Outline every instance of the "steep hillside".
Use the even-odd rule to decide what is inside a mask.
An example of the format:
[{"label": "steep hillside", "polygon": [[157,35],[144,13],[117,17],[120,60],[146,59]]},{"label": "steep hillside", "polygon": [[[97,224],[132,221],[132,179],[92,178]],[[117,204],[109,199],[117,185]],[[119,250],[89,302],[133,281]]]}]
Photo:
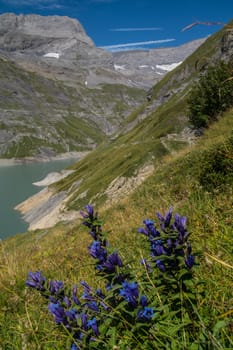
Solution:
[{"label": "steep hillside", "polygon": [[[67,199],[56,208],[65,216],[67,209],[80,210],[88,203],[94,203],[104,223],[104,231],[110,244],[107,248],[113,252],[116,248],[124,264],[142,288],[142,294],[148,286],[152,301],[156,307],[155,318],[143,328],[138,322],[135,327],[124,319],[120,319],[120,330],[130,329],[124,338],[118,332],[117,323],[122,310],[128,309],[125,300],[112,310],[114,327],[100,327],[100,333],[107,331],[108,337],[99,342],[97,337],[91,339],[92,348],[103,349],[118,348],[124,350],[134,343],[137,350],[158,349],[224,350],[233,348],[232,333],[232,277],[232,240],[233,136],[233,110],[228,110],[195,141],[186,117],[187,97],[191,81],[197,78],[201,57],[208,57],[208,63],[223,58],[229,59],[232,55],[231,25],[206,41],[201,48],[154,88],[148,102],[144,104],[130,116],[122,134],[108,142],[104,143],[71,168],[75,171],[67,177],[49,188],[52,193]],[[12,350],[30,349],[34,350],[75,349],[69,328],[64,326],[64,314],[57,303],[57,325],[48,310],[48,295],[42,296],[44,290],[35,278],[35,282],[42,293],[24,286],[29,271],[41,271],[57,289],[62,280],[66,287],[61,291],[62,302],[69,308],[71,296],[73,308],[78,308],[73,286],[84,280],[95,290],[104,286],[103,275],[96,279],[96,272],[93,268],[93,260],[88,253],[90,249],[90,240],[83,225],[77,219],[71,222],[59,223],[48,229],[40,229],[13,237],[2,242],[0,248],[0,345],[3,349]],[[162,303],[163,288],[160,282],[164,271],[154,269],[152,274],[144,259],[149,250],[138,230],[145,218],[154,219],[158,229],[166,225],[164,220],[159,223],[155,212],[166,213],[169,207],[180,214],[180,225],[184,229],[186,215],[193,253],[195,257],[194,278],[190,280],[190,270],[179,270],[181,283],[171,299],[167,299],[171,291],[167,289]],[[120,290],[119,299],[122,293],[122,284],[120,280],[114,287],[107,285],[106,293],[115,293]],[[82,302],[91,295],[92,290],[79,288],[78,296]],[[173,289],[174,282],[173,275],[166,275],[165,283]],[[175,241],[175,253],[180,252],[179,261],[183,260],[181,246]],[[98,293],[100,301],[108,304],[112,301]],[[53,302],[57,291],[50,286]],[[72,289],[68,301],[63,295]],[[125,315],[130,318],[134,312],[132,308]],[[104,319],[112,314],[104,309]],[[157,236],[153,236],[152,242],[158,244]],[[83,344],[82,349],[89,349],[89,344]],[[117,260],[117,275],[121,266]],[[135,341],[134,336],[139,336],[141,342]],[[69,318],[76,311],[71,308]],[[178,312],[175,305],[182,305]],[[191,247],[188,243],[186,248],[190,251]],[[98,310],[96,318],[101,319]],[[98,220],[95,225],[103,225]],[[91,303],[92,311],[96,305]],[[143,330],[141,337],[138,329]],[[93,258],[96,251],[91,251]],[[136,283],[128,285],[135,287]],[[87,310],[88,303],[83,308]],[[168,260],[174,257],[169,255]]]},{"label": "steep hillside", "polygon": [[0,18],[0,108],[0,157],[48,156],[63,152],[93,148],[108,136],[113,134],[132,110],[145,99],[145,90],[127,84],[127,80],[115,71],[111,54],[106,51],[97,48],[92,41],[86,34],[81,24],[77,20],[58,16],[44,17],[35,15],[19,16],[12,14],[2,14]]},{"label": "steep hillside", "polygon": [[[98,206],[111,246],[117,248],[123,261],[136,273],[139,279],[146,273],[139,261],[145,254],[142,239],[137,232],[137,228],[142,225],[142,220],[146,218],[155,218],[155,212],[159,211],[163,214],[171,205],[174,211],[188,217],[188,229],[190,233],[194,252],[198,252],[197,261],[199,265],[195,270],[195,281],[201,281],[198,288],[201,297],[195,305],[198,312],[198,318],[204,337],[196,340],[196,349],[204,348],[223,350],[232,348],[232,268],[232,188],[233,184],[232,149],[233,112],[229,111],[202,136],[196,144],[164,158],[160,163],[154,159],[154,172],[130,195],[106,210]],[[95,279],[92,266],[93,262],[88,254],[89,239],[82,224],[77,221],[71,224],[60,224],[49,230],[38,230],[31,233],[20,234],[1,243],[0,262],[0,285],[1,289],[0,302],[0,321],[1,345],[3,349],[18,350],[24,348],[37,349],[65,349],[71,341],[62,327],[56,326],[52,317],[48,312],[46,300],[36,292],[24,287],[28,271],[40,271],[49,278],[63,280],[66,286],[70,288],[79,281],[84,280],[94,288],[100,287],[103,282]],[[176,337],[179,327],[173,328],[177,316],[171,315],[171,324],[165,323],[168,335],[172,332],[173,341],[177,341],[176,349],[183,349],[183,339]],[[97,167],[88,172],[101,171]],[[143,344],[139,344],[137,349],[144,349]],[[117,332],[113,341],[119,341]],[[187,349],[189,345],[190,339],[186,339]],[[150,288],[156,291],[154,283]],[[165,349],[161,344],[158,349]],[[160,288],[156,293],[160,294]]]},{"label": "steep hillside", "polygon": [[[204,66],[199,67],[198,62],[202,61],[202,57],[208,57],[206,64],[212,63],[223,57],[227,60],[232,56],[231,37],[232,33],[230,24],[223,30],[211,37],[182,64],[173,71],[166,75],[164,79],[153,88],[149,100],[132,113],[126,121],[122,134],[110,141],[103,144],[73,167],[74,172],[66,178],[51,187],[51,194],[61,191],[67,195],[65,201],[59,203],[59,209],[63,208],[64,212],[68,209],[77,210],[83,205],[90,202],[107,206],[135,190],[146,178],[152,174],[156,166],[162,162],[165,156],[174,153],[187,146],[191,146],[195,139],[194,131],[189,128],[186,112],[187,102],[187,97],[192,81],[197,78]],[[34,227],[40,227],[40,218],[38,218],[38,226]],[[38,211],[42,212],[43,208],[39,207]],[[29,206],[28,211],[34,209]]]},{"label": "steep hillside", "polygon": [[124,119],[145,97],[145,92],[139,89],[118,85],[103,85],[101,89],[89,89],[79,83],[79,88],[70,87],[52,79],[46,78],[36,73],[26,71],[18,67],[14,63],[3,57],[0,57],[0,72],[1,76],[0,93],[0,156],[5,158],[45,155],[49,155],[76,150],[91,149],[118,129]]}]

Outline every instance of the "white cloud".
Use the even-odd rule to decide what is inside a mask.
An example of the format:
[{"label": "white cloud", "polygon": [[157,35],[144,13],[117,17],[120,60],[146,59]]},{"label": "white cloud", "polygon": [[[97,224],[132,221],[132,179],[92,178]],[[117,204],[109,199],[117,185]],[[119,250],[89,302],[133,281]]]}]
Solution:
[{"label": "white cloud", "polygon": [[120,28],[110,29],[110,31],[124,32],[135,31],[155,31],[162,30],[162,28],[158,27],[150,27],[146,28]]},{"label": "white cloud", "polygon": [[19,6],[17,7],[26,6],[33,6],[39,8],[54,9],[58,9],[63,7],[60,5],[58,0],[3,0],[4,3],[10,5]]},{"label": "white cloud", "polygon": [[128,50],[143,49],[143,47],[149,45],[165,43],[173,41],[175,41],[175,39],[164,39],[160,40],[149,41],[130,43],[124,44],[120,44],[104,46],[100,47],[102,48],[113,52],[120,51]]}]

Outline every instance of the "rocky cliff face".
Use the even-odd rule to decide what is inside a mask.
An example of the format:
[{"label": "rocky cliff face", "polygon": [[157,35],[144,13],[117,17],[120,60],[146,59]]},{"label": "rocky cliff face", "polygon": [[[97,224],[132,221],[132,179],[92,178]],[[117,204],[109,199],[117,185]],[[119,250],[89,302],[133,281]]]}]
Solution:
[{"label": "rocky cliff face", "polygon": [[131,51],[115,53],[113,54],[102,49],[96,47],[93,42],[87,35],[78,20],[59,16],[50,16],[46,17],[35,15],[17,15],[9,13],[0,15],[0,53],[4,54],[25,69],[39,73],[47,77],[60,80],[66,84],[72,86],[77,86],[77,82],[93,87],[97,86],[102,83],[117,83],[140,88],[149,89],[169,71],[191,54],[205,39],[197,40],[177,48],[169,48],[140,51]]},{"label": "rocky cliff face", "polygon": [[[33,38],[34,43],[36,42],[35,38],[41,39],[41,44],[49,39],[53,40],[57,38],[61,38],[70,40],[74,39],[91,46],[94,46],[93,42],[86,34],[81,24],[76,20],[67,17],[53,16],[46,17],[35,15],[20,15],[18,16],[11,13],[0,15],[0,24],[1,44],[4,43],[4,49],[13,50],[21,49],[22,50],[30,48],[32,43],[29,38]],[[12,43],[13,34],[18,34],[17,40]],[[17,47],[14,43],[17,42]]]},{"label": "rocky cliff face", "polygon": [[35,15],[24,15],[4,14],[0,16],[0,51],[12,60],[24,68],[31,71],[38,72],[46,77],[60,79],[70,85],[74,85],[77,80],[84,83],[89,73],[89,69],[94,71],[98,68],[114,69],[113,64],[112,55],[104,50],[96,48],[92,40],[86,34],[82,26],[77,20],[66,17],[56,16],[50,16],[46,17]]},{"label": "rocky cliff face", "polygon": [[146,100],[146,91],[195,49],[201,41],[176,49],[164,49],[113,54],[95,46],[93,42],[87,35],[81,24],[77,20],[59,16],[17,15],[10,13],[0,15],[0,157],[18,157],[43,155],[48,156],[63,152],[76,150],[91,149],[104,139],[119,131],[124,120],[135,108]]},{"label": "rocky cliff face", "polygon": [[134,81],[136,81],[140,84],[149,88],[162,78],[166,73],[172,70],[180,64],[190,55],[202,44],[203,44],[206,38],[202,38],[188,43],[178,47],[161,48],[148,50],[135,51],[117,52],[113,54],[113,57],[115,68],[123,74]]}]

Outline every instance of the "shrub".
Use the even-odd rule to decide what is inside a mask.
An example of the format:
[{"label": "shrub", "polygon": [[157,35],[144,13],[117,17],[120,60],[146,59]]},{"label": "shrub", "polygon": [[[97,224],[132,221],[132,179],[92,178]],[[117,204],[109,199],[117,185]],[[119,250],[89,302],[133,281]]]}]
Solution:
[{"label": "shrub", "polygon": [[200,184],[205,190],[210,191],[216,190],[217,188],[224,189],[224,186],[228,185],[232,186],[233,180],[233,162],[232,158],[233,150],[233,133],[225,142],[213,146],[210,149],[202,151],[199,157],[198,161],[201,165],[199,170],[198,179]]},{"label": "shrub", "polygon": [[217,64],[209,67],[204,75],[201,76],[198,82],[196,82],[191,90],[188,100],[188,109],[189,119],[193,126],[197,128],[207,127],[209,123],[216,119],[219,114],[227,109],[233,105],[233,90],[232,67],[232,63],[227,64],[221,61]]}]

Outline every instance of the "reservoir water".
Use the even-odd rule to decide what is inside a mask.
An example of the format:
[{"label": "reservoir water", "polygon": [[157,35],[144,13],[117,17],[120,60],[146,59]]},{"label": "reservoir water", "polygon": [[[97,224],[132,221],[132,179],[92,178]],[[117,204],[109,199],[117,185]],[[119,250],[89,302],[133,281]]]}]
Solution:
[{"label": "reservoir water", "polygon": [[32,184],[34,182],[42,180],[48,173],[64,169],[69,165],[77,161],[77,159],[68,159],[64,160],[56,160],[39,163],[20,164],[7,166],[0,166],[0,239],[4,239],[17,233],[21,233],[26,231],[28,227],[28,223],[24,222],[19,212],[13,209],[15,206],[34,194],[40,191],[42,189]]}]

